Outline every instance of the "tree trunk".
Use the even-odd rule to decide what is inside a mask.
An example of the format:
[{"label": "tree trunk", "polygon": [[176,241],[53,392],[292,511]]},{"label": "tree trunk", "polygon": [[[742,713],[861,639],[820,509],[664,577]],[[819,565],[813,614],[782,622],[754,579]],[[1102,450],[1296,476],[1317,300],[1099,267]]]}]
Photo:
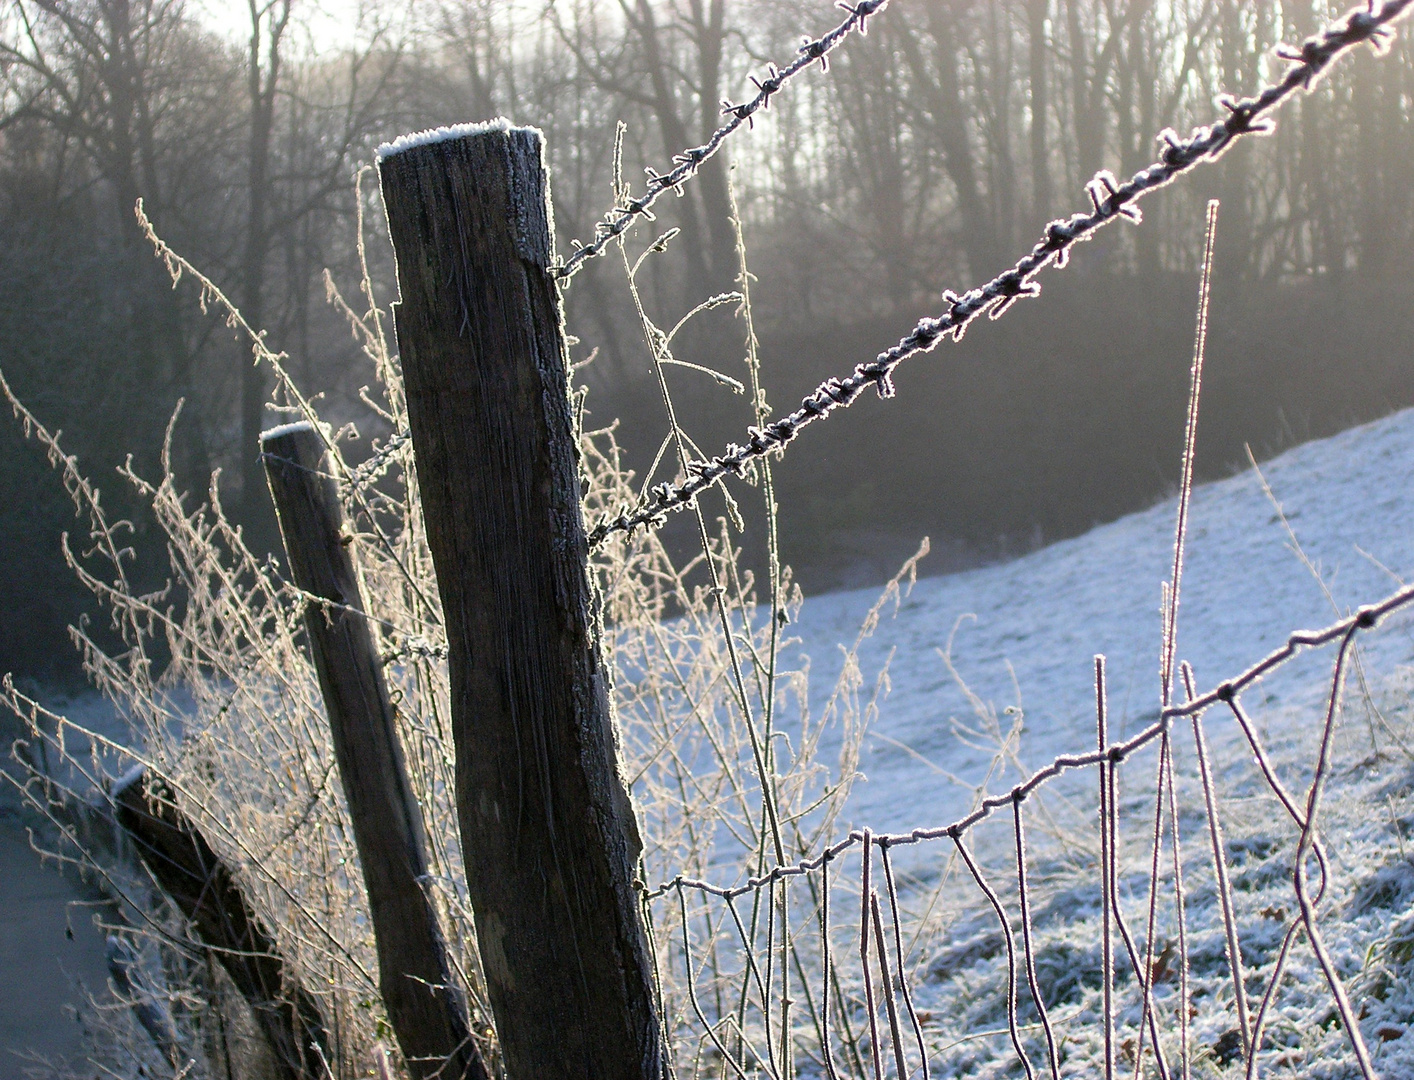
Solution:
[{"label": "tree trunk", "polygon": [[1048,14],[1049,0],[1027,0],[1030,98],[1030,145],[1032,177],[1033,212],[1038,221],[1045,221],[1051,215],[1052,185],[1046,133],[1049,103],[1047,68],[1049,48],[1045,26]]},{"label": "tree trunk", "polygon": [[[247,74],[250,115],[247,169],[247,217],[242,260],[241,312],[250,326],[258,332],[264,330],[264,298],[266,262],[269,249],[269,170],[276,90],[279,83],[282,39],[291,14],[291,0],[274,0],[280,7],[251,8],[252,22]],[[264,494],[260,464],[248,449],[258,445],[269,385],[265,365],[247,361],[241,366],[241,448],[240,462],[242,521],[255,535],[248,542],[258,551],[275,538],[266,535],[272,522]],[[269,14],[269,25],[262,31],[262,15]],[[262,61],[261,38],[266,37],[265,57]]]},{"label": "tree trunk", "polygon": [[960,220],[960,237],[971,277],[979,279],[995,272],[999,254],[995,228],[979,182],[962,99],[957,57],[957,20],[951,13],[945,18],[936,7],[928,11],[937,69],[936,81],[930,74],[916,35],[907,27],[902,28],[897,38],[914,79],[927,90],[933,127],[937,136],[944,168],[955,189]]}]

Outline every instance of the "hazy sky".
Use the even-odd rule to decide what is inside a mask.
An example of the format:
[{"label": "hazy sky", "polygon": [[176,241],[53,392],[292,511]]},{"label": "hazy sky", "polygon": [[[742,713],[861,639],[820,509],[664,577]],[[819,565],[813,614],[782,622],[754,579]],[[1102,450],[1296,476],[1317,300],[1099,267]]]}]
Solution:
[{"label": "hazy sky", "polygon": [[[308,40],[318,49],[336,47],[345,43],[355,36],[361,9],[369,6],[366,0],[294,0],[294,18],[299,21],[298,38],[301,44]],[[234,40],[245,42],[250,35],[250,7],[247,0],[193,0],[192,10],[212,29]],[[263,6],[272,0],[255,0]],[[383,7],[388,10],[398,6],[389,4]]]}]

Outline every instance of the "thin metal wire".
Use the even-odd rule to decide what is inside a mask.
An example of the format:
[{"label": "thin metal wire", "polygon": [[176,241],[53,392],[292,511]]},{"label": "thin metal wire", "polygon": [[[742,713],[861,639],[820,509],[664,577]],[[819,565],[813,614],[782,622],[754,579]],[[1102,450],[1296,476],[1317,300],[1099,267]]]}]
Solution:
[{"label": "thin metal wire", "polygon": [[1314,842],[1321,797],[1330,762],[1331,745],[1347,659],[1356,637],[1353,627],[1342,640],[1336,657],[1317,763],[1309,791],[1306,808],[1306,822],[1298,842],[1293,875],[1293,884],[1308,939],[1329,986],[1344,1029],[1365,1080],[1376,1080],[1374,1068],[1360,1028],[1358,1018],[1317,925],[1314,902],[1307,887],[1306,863]]},{"label": "thin metal wire", "polygon": [[[763,1002],[767,1002],[769,998],[756,961],[751,939],[736,908],[733,897],[725,897],[726,903],[738,933],[745,959],[748,981],[754,981]],[[777,1073],[772,1040],[768,1037],[766,1041],[767,1047],[767,1066],[769,1075],[776,1078]],[[752,1052],[760,1063],[760,1056],[753,1048]]]},{"label": "thin metal wire", "polygon": [[1163,747],[1169,758],[1167,791],[1172,843],[1172,865],[1175,912],[1177,924],[1179,970],[1179,1003],[1180,1069],[1183,1080],[1190,1080],[1191,1070],[1189,1040],[1190,1004],[1191,1000],[1189,959],[1186,922],[1186,901],[1183,883],[1181,846],[1173,751],[1171,742],[1166,739]]},{"label": "thin metal wire", "polygon": [[885,1007],[890,1029],[891,1043],[894,1053],[897,1080],[907,1080],[908,1073],[903,1046],[903,1039],[898,1015],[896,999],[888,959],[888,951],[883,928],[877,889],[871,889],[869,896],[869,905],[883,985]]},{"label": "thin metal wire", "polygon": [[992,906],[1001,927],[1006,946],[1008,970],[1007,983],[1007,999],[1008,1029],[1014,1049],[1023,1066],[1028,1080],[1036,1080],[1033,1066],[1022,1045],[1017,1017],[1016,990],[1017,977],[1013,930],[1009,919],[998,895],[987,881],[965,845],[961,829],[949,834],[978,886]]},{"label": "thin metal wire", "polygon": [[[1192,715],[1192,727],[1205,803],[1217,888],[1225,935],[1225,944],[1234,991],[1234,1002],[1243,1053],[1251,1059],[1253,1050],[1251,1030],[1249,1025],[1248,1006],[1236,920],[1234,915],[1231,887],[1227,872],[1227,860],[1221,824],[1200,713]],[[1192,668],[1184,663],[1183,673],[1190,701],[1194,698]]]},{"label": "thin metal wire", "polygon": [[896,881],[892,867],[888,843],[880,843],[880,850],[887,891],[890,902],[892,929],[903,1000],[908,1013],[920,1054],[922,1080],[930,1080],[930,1071],[922,1025],[913,1001],[909,981],[904,977],[905,963],[901,930],[901,912]]},{"label": "thin metal wire", "polygon": [[[915,828],[906,832],[872,834],[874,844],[886,842],[892,847],[908,846],[964,833],[1002,808],[1009,808],[1017,797],[1025,798],[1063,774],[1107,761],[1119,763],[1161,737],[1178,718],[1193,716],[1220,702],[1227,703],[1248,687],[1306,649],[1321,647],[1344,636],[1352,627],[1363,631],[1377,626],[1382,619],[1414,602],[1414,585],[1407,585],[1374,604],[1363,606],[1349,616],[1322,629],[1293,631],[1286,643],[1234,677],[1180,705],[1172,705],[1162,711],[1158,719],[1129,738],[1097,751],[1059,756],[1008,791],[981,800],[971,812],[948,825]],[[723,886],[681,875],[647,891],[646,899],[655,899],[680,885],[723,898],[734,898],[758,890],[783,877],[802,876],[819,869],[826,858],[834,858],[859,845],[865,833],[856,829],[815,856],[779,864],[737,886]]]},{"label": "thin metal wire", "polygon": [[[1096,656],[1097,752],[1056,759],[1044,773],[1049,779],[1070,768],[1097,765],[1103,783],[1099,794],[1103,905],[1102,968],[1107,1079],[1114,1077],[1114,990],[1112,928],[1118,928],[1143,997],[1136,1070],[1142,1070],[1145,1040],[1152,1040],[1159,1077],[1169,1080],[1171,1073],[1160,1042],[1154,1001],[1156,914],[1165,801],[1172,831],[1173,880],[1180,949],[1180,1071],[1186,1079],[1191,1068],[1188,1046],[1188,954],[1171,725],[1181,715],[1191,716],[1229,960],[1248,1076],[1254,1078],[1264,1022],[1275,999],[1297,933],[1304,929],[1330,990],[1357,1061],[1368,1080],[1375,1077],[1356,1014],[1317,925],[1316,911],[1329,885],[1328,861],[1316,825],[1323,787],[1330,770],[1331,748],[1344,674],[1358,634],[1414,600],[1414,587],[1407,587],[1323,630],[1294,632],[1283,647],[1205,695],[1197,695],[1191,665],[1180,666],[1187,701],[1163,710],[1159,721],[1125,742],[1109,744],[1104,657]],[[1028,979],[1047,1038],[1052,1078],[1059,1075],[1058,1057],[1036,974],[1021,802],[1044,782],[1037,774],[1002,797],[985,800],[971,815],[943,829],[918,829],[899,835],[854,832],[813,859],[776,867],[741,886],[723,888],[681,877],[644,897],[645,902],[668,888],[676,890],[686,924],[685,891],[690,888],[725,899],[746,954],[746,977],[767,1004],[771,997],[751,954],[750,940],[733,900],[749,891],[767,889],[791,876],[823,869],[820,917],[825,995],[836,985],[830,938],[828,862],[856,844],[862,845],[860,953],[875,1079],[884,1080],[884,1055],[869,951],[871,937],[877,954],[896,1068],[904,1076],[907,1063],[895,994],[903,994],[927,1076],[926,1045],[904,973],[898,892],[890,848],[944,837],[951,838],[1001,926],[1007,950],[1008,1033],[1029,1080],[1036,1080],[1017,1021],[1017,962],[1014,931],[1003,904],[966,845],[963,834],[1001,805],[1010,804],[1014,813],[1023,940]],[[1216,703],[1227,705],[1249,744],[1262,778],[1302,833],[1291,880],[1303,915],[1288,927],[1254,1022],[1250,1022],[1241,952],[1215,786],[1202,726],[1202,710]],[[1325,712],[1319,757],[1304,808],[1286,790],[1239,699],[1240,692],[1303,648],[1339,642]],[[1146,744],[1159,741],[1156,814],[1152,837],[1147,934],[1142,960],[1125,923],[1118,898],[1118,764]],[[872,851],[880,847],[891,910],[896,968],[891,969],[877,888],[873,887]],[[706,1020],[691,977],[691,938],[683,936],[693,1010],[715,1045],[721,1041]],[[827,1016],[822,1029],[827,1075],[836,1080]],[[767,1060],[750,1050],[768,1075],[781,1075],[768,1050]],[[729,1058],[738,1076],[746,1076],[745,1065]],[[1312,859],[1319,875],[1311,881]]]},{"label": "thin metal wire", "polygon": [[[1163,709],[1157,721],[1125,741],[1109,742],[1104,656],[1095,657],[1096,751],[1062,756],[1004,794],[983,799],[969,814],[948,826],[883,835],[856,830],[811,858],[777,866],[730,888],[680,876],[642,895],[645,903],[673,889],[686,920],[685,892],[690,889],[725,900],[745,954],[744,978],[768,1010],[771,995],[753,955],[752,940],[734,903],[737,897],[770,889],[787,878],[822,871],[820,921],[826,1016],[821,1027],[826,1075],[837,1080],[827,1007],[832,989],[844,1011],[830,940],[829,862],[855,846],[861,846],[860,960],[874,1078],[884,1080],[885,1066],[869,940],[877,952],[896,1066],[906,1069],[905,1043],[894,994],[902,993],[927,1076],[927,1046],[906,979],[897,884],[890,849],[945,838],[951,839],[1001,927],[1007,952],[1007,1030],[1028,1080],[1036,1080],[1035,1069],[1026,1053],[1017,1016],[1017,960],[1014,930],[1004,905],[964,841],[965,833],[1005,805],[1013,808],[1023,940],[1028,980],[1047,1039],[1051,1077],[1059,1076],[1059,1054],[1041,997],[1036,968],[1021,802],[1063,772],[1093,765],[1098,768],[1102,894],[1102,989],[1106,1079],[1114,1080],[1116,1002],[1112,934],[1118,929],[1142,997],[1136,1071],[1141,1071],[1146,1041],[1151,1045],[1160,1080],[1173,1080],[1163,1048],[1154,1001],[1157,906],[1165,801],[1172,831],[1173,882],[1179,938],[1180,1076],[1190,1076],[1188,1009],[1190,994],[1172,723],[1183,716],[1191,717],[1243,1054],[1249,1079],[1254,1078],[1264,1023],[1274,1004],[1298,931],[1307,933],[1360,1067],[1371,1080],[1374,1075],[1355,1012],[1317,926],[1317,910],[1330,884],[1329,862],[1315,824],[1328,771],[1344,673],[1358,635],[1414,601],[1414,586],[1407,586],[1323,629],[1291,633],[1286,643],[1235,677],[1199,696],[1190,664],[1179,665],[1187,700]],[[1259,773],[1301,833],[1291,880],[1303,915],[1289,925],[1254,1019],[1250,1015],[1220,811],[1202,720],[1204,710],[1220,703],[1227,706],[1251,748]],[[1304,808],[1286,789],[1239,699],[1241,692],[1304,649],[1339,643],[1322,730],[1320,755]],[[1119,896],[1118,766],[1152,741],[1160,743],[1149,879],[1147,932],[1143,957],[1125,922]],[[895,964],[892,970],[871,863],[874,847],[880,847],[891,911]],[[741,1078],[750,1067],[780,1078],[769,1029],[766,1056],[744,1045],[756,1065],[726,1057]],[[690,933],[682,938],[693,1012],[714,1044],[720,1046],[717,1030],[706,1021],[692,976]]]},{"label": "thin metal wire", "polygon": [[[1114,889],[1114,855],[1111,845],[1108,805],[1108,760],[1102,758],[1098,765],[1099,791],[1098,799],[1101,848],[1102,934],[1102,995],[1105,1080],[1113,1080],[1115,1067],[1113,987],[1114,983],[1114,968],[1111,908]],[[1103,752],[1108,744],[1108,711],[1106,669],[1106,659],[1102,654],[1094,657],[1098,747]]]},{"label": "thin metal wire", "polygon": [[698,999],[696,991],[696,982],[691,963],[691,946],[689,924],[684,888],[679,884],[677,891],[680,906],[687,988],[690,1001],[699,1023],[712,1042],[720,1057],[733,1068],[740,1080],[748,1080],[746,1073],[730,1054],[720,1040],[716,1032],[715,1026],[708,1022]]},{"label": "thin metal wire", "polygon": [[[1120,904],[1116,869],[1111,891],[1114,921],[1142,995],[1143,1015],[1147,1020],[1147,1027],[1152,1037],[1156,1064],[1161,1080],[1171,1080],[1160,1042],[1156,1019],[1153,1010],[1149,971],[1142,964],[1137,947],[1130,932]],[[1118,828],[1118,762],[1112,756],[1108,779],[1109,783],[1108,803],[1109,827],[1111,831],[1110,848],[1117,868],[1117,853],[1119,849]],[[1141,1018],[1140,1049],[1136,1056],[1136,1063],[1142,1066],[1142,1043],[1145,1021]]]},{"label": "thin metal wire", "polygon": [[1018,798],[1013,805],[1014,834],[1017,865],[1018,893],[1025,966],[1029,987],[1045,1037],[1048,1059],[1052,1080],[1059,1080],[1059,1061],[1054,1033],[1039,985],[1035,960],[1026,869],[1026,850],[1024,832],[1022,802]]},{"label": "thin metal wire", "polygon": [[587,534],[592,548],[613,534],[661,524],[668,514],[692,506],[699,494],[728,474],[742,476],[751,462],[784,447],[809,425],[852,403],[871,386],[883,397],[893,396],[892,372],[905,360],[934,348],[949,334],[956,341],[983,311],[996,319],[1020,299],[1039,295],[1038,273],[1049,265],[1064,266],[1071,248],[1117,218],[1139,221],[1138,201],[1206,161],[1216,160],[1239,138],[1274,131],[1273,109],[1299,91],[1308,91],[1335,59],[1362,43],[1385,49],[1392,36],[1391,25],[1407,13],[1414,0],[1386,0],[1377,6],[1367,5],[1354,9],[1297,47],[1284,47],[1278,55],[1292,62],[1282,78],[1252,97],[1219,99],[1229,114],[1181,139],[1169,128],[1157,137],[1164,145],[1160,158],[1122,183],[1109,171],[1100,172],[1086,187],[1093,210],[1050,222],[1031,251],[989,282],[960,295],[948,290],[942,296],[948,307],[941,316],[922,318],[911,332],[871,361],[861,363],[846,377],[828,379],[806,396],[797,410],[769,424],[749,427],[746,445],[729,444],[724,453],[711,459],[687,462],[682,483],[655,485],[644,503],[603,517]]},{"label": "thin metal wire", "polygon": [[821,862],[821,900],[820,917],[822,948],[822,1049],[828,1080],[840,1080],[833,1059],[829,1028],[830,1002],[833,962],[829,915],[829,867],[827,858]]},{"label": "thin metal wire", "polygon": [[[1304,830],[1306,826],[1306,817],[1280,779],[1251,721],[1238,699],[1235,698],[1227,703],[1254,754],[1254,759],[1258,764],[1269,787],[1287,811],[1298,828]],[[1317,904],[1323,898],[1329,875],[1328,862],[1323,845],[1318,836],[1313,840],[1313,848],[1321,873],[1321,884],[1316,899]]]},{"label": "thin metal wire", "polygon": [[1151,861],[1148,891],[1144,970],[1143,980],[1146,991],[1140,1025],[1138,1047],[1135,1064],[1135,1080],[1139,1080],[1141,1074],[1146,1026],[1153,1015],[1152,984],[1154,980],[1156,960],[1155,953],[1160,864],[1162,851],[1164,791],[1168,765],[1171,734],[1167,731],[1161,736],[1157,776],[1155,786],[1156,793],[1154,823],[1151,844]]},{"label": "thin metal wire", "polygon": [[390,435],[385,445],[356,467],[350,470],[346,478],[340,478],[340,483],[346,490],[356,492],[370,485],[380,479],[396,460],[403,448],[411,443],[411,436],[409,432],[397,431]]},{"label": "thin metal wire", "polygon": [[1246,1054],[1245,1080],[1256,1080],[1258,1060],[1256,1051],[1260,1050],[1266,1017],[1280,985],[1280,977],[1283,972],[1297,933],[1303,928],[1301,920],[1293,920],[1284,936],[1279,953],[1255,1017],[1252,1038],[1252,1050]]},{"label": "thin metal wire", "polygon": [[869,946],[872,845],[871,831],[865,827],[862,837],[860,956],[865,995],[865,1003],[870,1033],[870,1054],[875,1080],[883,1080],[873,980],[869,964]]}]

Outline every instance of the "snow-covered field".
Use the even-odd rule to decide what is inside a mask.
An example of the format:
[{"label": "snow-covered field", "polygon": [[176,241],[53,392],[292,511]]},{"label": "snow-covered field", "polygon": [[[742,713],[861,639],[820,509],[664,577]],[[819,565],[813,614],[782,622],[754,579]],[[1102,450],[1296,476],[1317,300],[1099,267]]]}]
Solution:
[{"label": "snow-covered field", "polygon": [[[968,810],[982,784],[995,794],[1019,780],[1017,762],[998,764],[989,724],[1003,735],[1020,722],[1015,758],[1027,770],[1094,745],[1093,655],[1108,656],[1112,737],[1134,733],[1157,716],[1160,584],[1170,569],[1175,504],[1173,500],[1006,564],[920,582],[861,650],[865,677],[872,680],[889,656],[889,691],[867,736],[848,818],[881,832],[948,823]],[[1195,490],[1180,614],[1178,654],[1195,666],[1201,691],[1250,665],[1298,628],[1317,627],[1391,592],[1414,571],[1414,411],[1293,450],[1262,468],[1286,522],[1252,470]],[[1320,908],[1321,927],[1358,1010],[1376,1068],[1388,1080],[1414,1077],[1414,924],[1414,819],[1413,619],[1400,615],[1360,639],[1361,672],[1349,682],[1322,829],[1333,875]],[[1006,1033],[1005,956],[995,922],[944,840],[894,855],[910,875],[906,906],[942,887],[927,933],[914,945],[912,979],[935,1076],[1021,1076]],[[1056,784],[1031,824],[1037,969],[1059,1040],[1063,1076],[1099,1076],[1099,916],[1092,770]],[[1213,710],[1206,721],[1214,752],[1253,1008],[1297,909],[1289,879],[1297,831],[1262,783],[1230,720]],[[1232,1001],[1191,740],[1180,725],[1176,747],[1193,998],[1192,1075],[1236,1075]],[[1261,1075],[1358,1076],[1311,949],[1298,941],[1269,1021]],[[1329,649],[1304,655],[1244,697],[1289,789],[1304,797],[1334,653]],[[852,641],[877,589],[808,598],[786,657],[811,657],[812,710],[818,713],[840,665],[839,643]],[[1155,756],[1150,750],[1124,766],[1122,906],[1142,950]],[[970,838],[1016,918],[1008,817]],[[1118,949],[1120,1061],[1130,1075],[1140,1014],[1133,975]],[[1175,1080],[1177,967],[1155,987]],[[1019,1014],[1031,1062],[1044,1075],[1046,1056],[1022,980]],[[1155,953],[1174,938],[1168,899],[1160,905]]]},{"label": "snow-covered field", "polygon": [[[1160,584],[1170,574],[1176,502],[1170,501],[1010,563],[921,582],[861,652],[866,679],[892,654],[889,692],[867,739],[849,818],[878,831],[945,824],[969,810],[979,784],[996,794],[1020,779],[1015,764],[997,771],[987,716],[1005,733],[1022,712],[1017,758],[1028,770],[1095,744],[1094,653],[1108,656],[1112,737],[1132,734],[1157,717]],[[1397,589],[1414,567],[1414,411],[1297,448],[1261,468],[1272,495],[1251,470],[1195,490],[1179,620],[1178,655],[1196,668],[1200,692],[1243,669],[1285,641],[1292,629],[1320,627]],[[1414,711],[1408,706],[1414,621],[1401,613],[1360,639],[1360,670],[1349,679],[1321,830],[1333,870],[1319,922],[1358,1011],[1377,1071],[1388,1079],[1414,1075],[1414,911],[1414,797]],[[1099,901],[1093,770],[1058,787],[1050,805],[1056,829],[1033,842],[1039,976],[1061,1039],[1063,1073],[1099,1076]],[[915,978],[936,1070],[948,1075],[1022,1075],[1005,1034],[1005,958],[995,923],[968,876],[947,862],[947,841],[911,851],[917,896],[942,880],[945,931],[921,948]],[[1290,880],[1297,830],[1261,780],[1229,714],[1211,711],[1206,721],[1217,769],[1249,988],[1254,1011],[1287,928],[1299,914]],[[1213,1075],[1232,1055],[1236,1031],[1190,728],[1179,727],[1176,746],[1192,966],[1194,1075]],[[1312,951],[1299,937],[1267,1027],[1261,1075],[1359,1076]],[[1243,697],[1290,790],[1304,803],[1335,651],[1306,653]],[[1142,952],[1156,755],[1145,752],[1125,766],[1122,810],[1128,847],[1121,900]],[[839,666],[837,642],[851,640],[877,589],[809,598],[794,629],[812,662],[812,686],[823,695]],[[974,837],[1017,917],[1009,857],[1009,814]],[[1131,976],[1124,986],[1120,1059],[1133,1056],[1140,997]],[[1176,978],[1155,984],[1164,1027],[1176,1036]],[[1174,923],[1167,899],[1161,904],[1155,952],[1172,940]],[[1035,1029],[1026,1035],[1033,1064],[1044,1074],[1046,1055]],[[1023,1021],[1037,1019],[1022,985]],[[1177,1076],[1176,1039],[1167,1049]]]},{"label": "snow-covered field", "polygon": [[[940,655],[952,638],[952,664],[974,694],[998,710],[1019,705],[1026,715],[1021,757],[1033,768],[1061,753],[1090,748],[1094,739],[1093,655],[1107,655],[1113,736],[1131,733],[1155,718],[1159,699],[1160,583],[1170,577],[1176,501],[1169,501],[1008,563],[918,582],[895,619],[885,620],[861,653],[866,676],[877,670],[888,650],[897,650],[889,669],[892,686],[862,760],[868,780],[854,789],[854,819],[878,830],[947,822],[968,806],[972,793],[932,770],[918,756],[972,784],[984,777],[991,753],[974,750],[956,736],[950,719],[976,724],[972,706]],[[1261,468],[1306,556],[1320,572],[1335,604],[1293,551],[1287,532],[1252,470],[1195,489],[1179,617],[1178,654],[1194,666],[1201,690],[1235,674],[1283,642],[1291,630],[1327,625],[1358,605],[1382,598],[1414,575],[1414,413],[1405,412],[1290,451]],[[839,667],[837,642],[851,642],[877,588],[809,598],[794,630],[812,661],[812,687],[826,694]],[[1414,639],[1402,623],[1384,627],[1362,645],[1369,668],[1386,672],[1414,657]],[[1270,683],[1270,705],[1304,698],[1330,659],[1323,654],[1296,666],[1300,677]]]}]

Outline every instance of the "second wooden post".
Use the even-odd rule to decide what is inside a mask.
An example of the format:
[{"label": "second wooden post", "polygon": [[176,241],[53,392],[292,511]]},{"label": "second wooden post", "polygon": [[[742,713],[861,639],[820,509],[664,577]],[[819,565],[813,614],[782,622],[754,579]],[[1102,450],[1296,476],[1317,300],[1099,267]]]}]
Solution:
[{"label": "second wooden post", "polygon": [[365,881],[379,967],[379,989],[400,1049],[414,1077],[443,1080],[484,1080],[489,1075],[469,1032],[465,1003],[452,978],[438,916],[422,881],[428,872],[422,815],[410,784],[387,685],[366,616],[366,602],[351,552],[352,536],[346,532],[335,479],[330,472],[324,438],[310,423],[297,423],[265,432],[261,440],[265,467],[295,585],[311,597],[304,614],[310,647],[330,725],[333,745]]},{"label": "second wooden post", "polygon": [[552,229],[540,132],[497,123],[408,137],[380,151],[380,172],[401,294],[395,317],[425,521],[448,637],[459,822],[481,956],[510,1080],[661,1080],[664,1061],[648,948],[632,883],[638,846],[633,813],[617,769],[606,677],[592,633],[589,586],[560,299],[552,273]]}]

